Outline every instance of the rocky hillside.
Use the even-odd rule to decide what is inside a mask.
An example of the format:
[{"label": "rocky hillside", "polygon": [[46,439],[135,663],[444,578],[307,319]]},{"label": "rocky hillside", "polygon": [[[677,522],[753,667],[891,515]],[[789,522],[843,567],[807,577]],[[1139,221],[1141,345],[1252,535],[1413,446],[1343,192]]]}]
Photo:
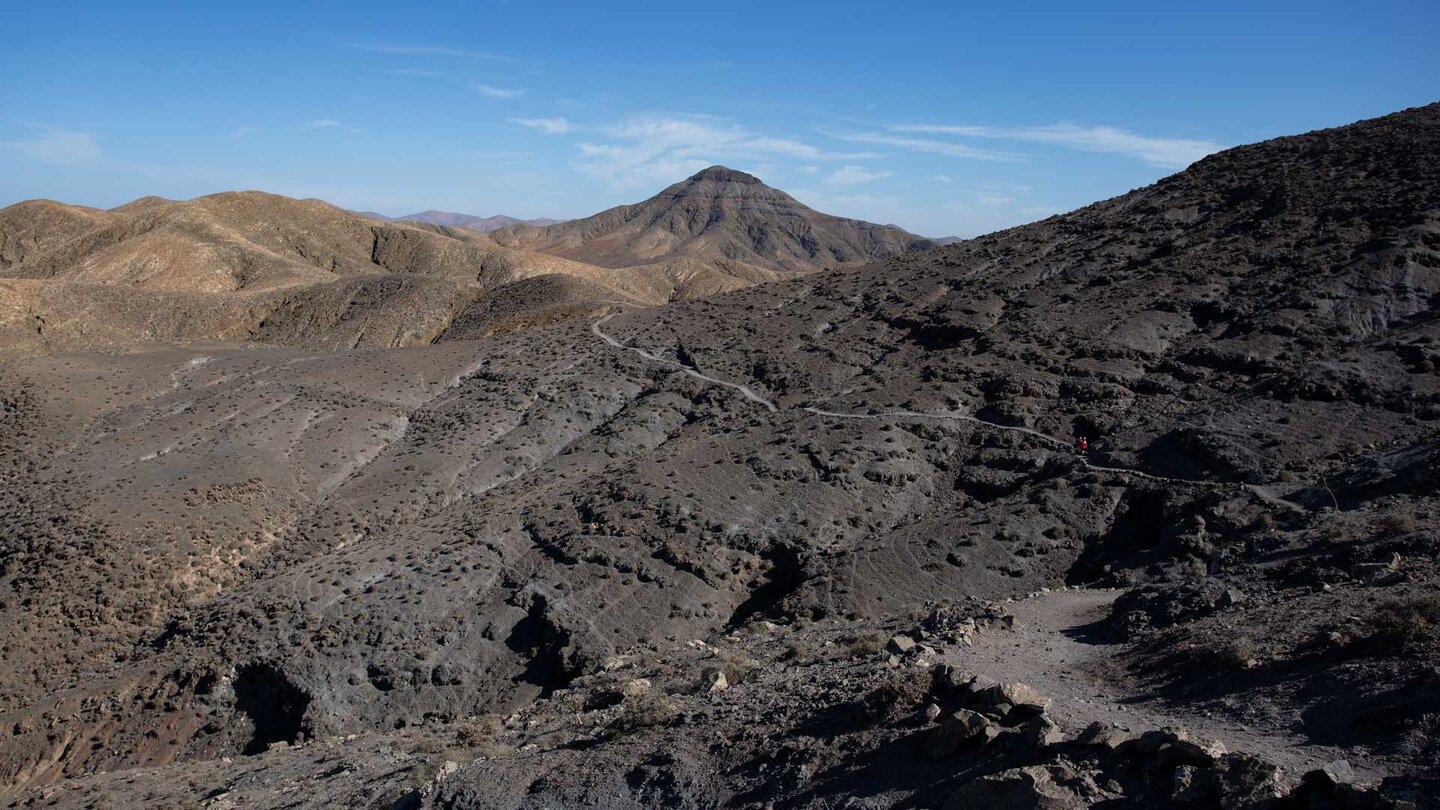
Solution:
[{"label": "rocky hillside", "polygon": [[1440,104],[1358,124],[1229,150],[1147,188],[1050,220],[848,272],[813,274],[639,312],[617,303],[601,316],[459,343],[341,352],[183,348],[134,355],[37,358],[0,366],[0,593],[1,779],[22,807],[198,803],[213,807],[926,806],[1434,807],[1440,791],[1440,522]]},{"label": "rocky hillside", "polygon": [[752,175],[714,165],[638,204],[616,207],[590,217],[547,227],[517,226],[495,232],[498,243],[609,267],[648,265],[670,261],[687,260],[709,262],[740,278],[766,278],[765,271],[805,272],[888,258],[934,246],[931,242],[895,227],[830,216],[809,208],[783,192],[768,186]]}]

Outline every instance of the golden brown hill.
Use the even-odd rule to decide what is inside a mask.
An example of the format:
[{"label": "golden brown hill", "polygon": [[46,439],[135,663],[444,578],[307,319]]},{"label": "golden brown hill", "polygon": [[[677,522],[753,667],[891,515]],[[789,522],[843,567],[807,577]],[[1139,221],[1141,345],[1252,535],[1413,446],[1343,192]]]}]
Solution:
[{"label": "golden brown hill", "polygon": [[491,234],[499,244],[551,254],[606,267],[667,266],[683,260],[692,270],[696,263],[740,281],[737,287],[774,277],[775,273],[805,272],[884,259],[935,246],[932,242],[898,228],[819,213],[751,175],[715,165],[638,204],[619,206],[587,218],[541,227],[522,225],[501,229]]},{"label": "golden brown hill", "polygon": [[585,309],[580,292],[636,304],[660,304],[672,297],[671,285],[634,274],[501,247],[475,232],[438,227],[375,222],[323,203],[251,191],[223,193],[179,202],[150,197],[107,211],[43,201],[23,202],[0,211],[0,357],[78,349],[127,348],[138,344],[209,339],[326,348],[411,345],[436,339],[458,315],[493,291],[525,278],[556,274],[586,280],[586,286],[547,287],[548,296],[527,302],[526,309],[543,321],[548,308]]}]

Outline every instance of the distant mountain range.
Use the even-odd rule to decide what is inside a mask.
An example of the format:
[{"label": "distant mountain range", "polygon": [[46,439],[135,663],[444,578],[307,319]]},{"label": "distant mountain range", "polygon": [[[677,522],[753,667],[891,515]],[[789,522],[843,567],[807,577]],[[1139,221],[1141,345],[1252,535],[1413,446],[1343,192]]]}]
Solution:
[{"label": "distant mountain range", "polygon": [[352,212],[359,215],[388,222],[417,222],[427,224],[462,228],[482,233],[486,233],[502,228],[517,225],[530,225],[542,227],[556,224],[565,221],[551,218],[519,219],[505,215],[482,217],[461,213],[431,210],[391,218],[375,212],[367,211]]},{"label": "distant mountain range", "polygon": [[746,174],[716,166],[672,186],[648,200],[571,222],[474,216],[432,210],[399,218],[345,211],[319,200],[300,200],[254,191],[221,193],[182,202],[149,196],[108,211],[34,199],[0,210],[0,349],[0,357],[77,350],[116,349],[149,342],[219,340],[323,348],[383,347],[482,336],[583,316],[618,301],[637,307],[701,297],[813,270],[862,264],[935,244],[898,228],[821,214]]}]

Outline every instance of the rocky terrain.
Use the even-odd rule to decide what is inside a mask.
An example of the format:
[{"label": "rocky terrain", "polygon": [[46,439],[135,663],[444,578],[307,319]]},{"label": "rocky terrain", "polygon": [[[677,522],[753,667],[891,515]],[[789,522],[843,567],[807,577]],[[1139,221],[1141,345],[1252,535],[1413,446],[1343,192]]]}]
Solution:
[{"label": "rocky terrain", "polygon": [[[1440,512],[1440,104],[1374,120],[1222,152],[1148,188],[1032,225],[852,269],[807,274],[647,310],[621,300],[559,322],[496,333],[486,318],[524,317],[526,294],[448,321],[451,339],[403,349],[187,344],[119,355],[53,354],[0,365],[0,790],[20,807],[1088,807],[1440,807]],[[7,274],[37,281],[77,270],[31,260],[58,248],[26,235],[6,237]],[[667,257],[663,239],[643,249],[622,228],[585,260]],[[87,234],[110,212],[44,212],[48,233]],[[556,233],[512,248],[588,251],[587,240]],[[753,185],[709,169],[686,184]]]}]

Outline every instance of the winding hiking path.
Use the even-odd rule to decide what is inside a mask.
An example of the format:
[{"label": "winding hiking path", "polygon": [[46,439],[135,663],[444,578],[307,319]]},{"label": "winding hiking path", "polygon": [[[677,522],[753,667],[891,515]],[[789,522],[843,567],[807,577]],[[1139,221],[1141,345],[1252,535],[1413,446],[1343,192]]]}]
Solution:
[{"label": "winding hiking path", "polygon": [[[1072,446],[1070,441],[1026,427],[999,424],[961,413],[924,413],[901,410],[870,414],[843,413],[810,406],[799,406],[797,410],[824,417],[853,420],[942,420],[966,422],[988,429],[1022,434],[1042,441],[1063,450],[1069,450]],[[1239,488],[1257,497],[1266,504],[1299,513],[1309,512],[1306,507],[1277,495],[1260,485],[1167,477],[1129,468],[1107,466],[1092,462],[1088,457],[1080,456],[1079,460],[1084,467],[1092,471],[1127,476],[1164,483],[1215,488]],[[749,387],[704,374],[694,367],[624,343],[605,332],[602,326],[618,313],[610,313],[592,322],[591,332],[612,347],[632,352],[650,361],[678,369],[698,379],[735,390],[748,400],[764,407],[773,414],[781,409],[774,402]]]},{"label": "winding hiking path", "polygon": [[1049,712],[1069,735],[1077,733],[1096,720],[1136,732],[1178,725],[1197,737],[1223,742],[1228,750],[1258,755],[1285,768],[1291,778],[1339,758],[1348,758],[1358,773],[1369,779],[1380,775],[1362,752],[1310,744],[1279,721],[1261,719],[1249,724],[1233,718],[1163,703],[1128,673],[1118,659],[1123,646],[1088,639],[1084,628],[1105,617],[1122,591],[1079,589],[1048,592],[1017,600],[1005,606],[1015,618],[1014,630],[992,629],[972,634],[972,647],[951,647],[941,659],[962,669],[1003,681],[1024,681],[1054,701]]},{"label": "winding hiking path", "polygon": [[648,360],[678,369],[698,379],[735,390],[748,400],[765,407],[769,412],[778,412],[778,408],[773,401],[758,394],[747,386],[730,382],[707,375],[695,368],[657,355],[637,347],[628,346],[604,332],[602,328],[603,324],[619,313],[612,313],[592,322],[591,331],[598,337],[613,347],[630,351]]}]

